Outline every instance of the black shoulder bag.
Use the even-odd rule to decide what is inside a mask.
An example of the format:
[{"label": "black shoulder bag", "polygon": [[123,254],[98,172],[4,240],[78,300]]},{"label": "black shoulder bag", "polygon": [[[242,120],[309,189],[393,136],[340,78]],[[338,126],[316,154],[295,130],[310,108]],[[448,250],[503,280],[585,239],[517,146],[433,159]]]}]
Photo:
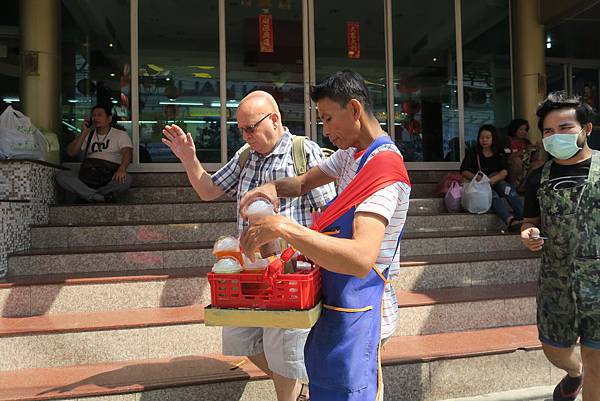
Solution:
[{"label": "black shoulder bag", "polygon": [[119,164],[100,159],[87,157],[90,144],[93,136],[91,131],[88,137],[84,155],[86,156],[80,167],[78,178],[89,187],[96,189],[101,187],[109,183],[120,166]]}]

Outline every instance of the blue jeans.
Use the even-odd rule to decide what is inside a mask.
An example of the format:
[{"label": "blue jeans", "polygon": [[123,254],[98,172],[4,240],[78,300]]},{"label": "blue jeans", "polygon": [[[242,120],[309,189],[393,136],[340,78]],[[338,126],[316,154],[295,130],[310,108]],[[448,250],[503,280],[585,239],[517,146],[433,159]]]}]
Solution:
[{"label": "blue jeans", "polygon": [[[521,199],[515,189],[505,181],[501,180],[492,187],[492,209],[507,225],[510,218],[513,217],[519,220],[523,218],[524,207]],[[509,212],[501,198],[506,198],[514,213]]]}]

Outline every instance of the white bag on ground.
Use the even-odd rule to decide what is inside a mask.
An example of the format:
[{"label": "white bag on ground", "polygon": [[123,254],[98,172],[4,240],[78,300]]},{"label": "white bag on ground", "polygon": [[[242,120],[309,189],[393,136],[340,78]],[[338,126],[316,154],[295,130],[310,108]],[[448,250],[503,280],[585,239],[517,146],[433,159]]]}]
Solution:
[{"label": "white bag on ground", "polygon": [[461,203],[462,198],[463,188],[462,184],[456,181],[452,181],[449,188],[444,197],[444,202],[448,212],[459,212],[462,210]]},{"label": "white bag on ground", "polygon": [[[479,214],[486,213],[490,208],[492,204],[492,191],[489,178],[482,172],[480,170],[471,181],[465,183],[461,202],[464,209],[471,213]],[[482,177],[478,182],[476,179],[477,175],[481,175]]]},{"label": "white bag on ground", "polygon": [[19,111],[15,110],[9,105],[4,112],[0,115],[0,159],[25,159],[46,160],[49,145],[43,134],[31,122],[29,118]]}]

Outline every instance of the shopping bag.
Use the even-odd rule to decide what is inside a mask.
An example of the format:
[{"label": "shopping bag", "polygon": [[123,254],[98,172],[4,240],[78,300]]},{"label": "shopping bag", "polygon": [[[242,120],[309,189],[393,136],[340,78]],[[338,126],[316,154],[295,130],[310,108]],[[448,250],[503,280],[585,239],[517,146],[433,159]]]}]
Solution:
[{"label": "shopping bag", "polygon": [[8,106],[4,112],[0,115],[0,158],[7,159],[25,159],[46,160],[49,145],[46,139],[39,129],[32,124],[29,118],[19,111]]},{"label": "shopping bag", "polygon": [[443,179],[439,182],[437,186],[435,195],[443,198],[450,188],[453,182],[457,182],[462,185],[463,180],[463,176],[459,173],[450,173],[445,175]]},{"label": "shopping bag", "polygon": [[444,197],[444,203],[449,213],[450,212],[460,212],[462,209],[461,202],[462,198],[463,188],[462,184],[454,180],[451,184]]},{"label": "shopping bag", "polygon": [[[471,213],[478,214],[486,213],[490,209],[492,202],[492,191],[489,178],[482,172],[480,170],[469,183],[468,181],[464,186],[461,203],[464,209]],[[481,179],[477,182],[476,177],[481,174]]]}]

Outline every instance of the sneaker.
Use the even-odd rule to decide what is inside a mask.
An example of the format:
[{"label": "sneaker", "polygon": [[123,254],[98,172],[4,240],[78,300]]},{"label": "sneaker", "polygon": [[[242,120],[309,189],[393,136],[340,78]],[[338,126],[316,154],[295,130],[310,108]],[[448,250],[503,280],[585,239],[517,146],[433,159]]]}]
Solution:
[{"label": "sneaker", "polygon": [[558,383],[554,390],[553,395],[553,401],[574,401],[582,390],[583,380],[583,374],[577,377],[571,377],[567,375]]},{"label": "sneaker", "polygon": [[513,218],[509,220],[509,221],[507,229],[510,232],[519,232],[522,224],[522,220],[515,218]]},{"label": "sneaker", "polygon": [[89,202],[94,203],[103,203],[106,201],[104,196],[98,193],[94,193],[89,199]]}]

